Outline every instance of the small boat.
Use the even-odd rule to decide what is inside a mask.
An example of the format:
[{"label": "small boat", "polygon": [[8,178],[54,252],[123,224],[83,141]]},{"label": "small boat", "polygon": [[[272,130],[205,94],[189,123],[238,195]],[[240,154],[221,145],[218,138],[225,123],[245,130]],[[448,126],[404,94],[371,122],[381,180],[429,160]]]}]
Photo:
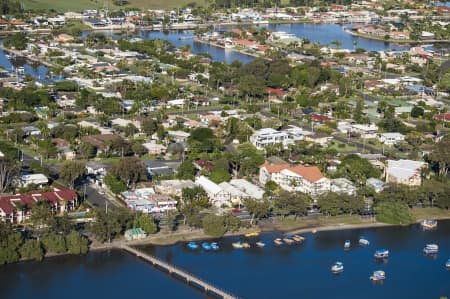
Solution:
[{"label": "small boat", "polygon": [[18,67],[17,70],[18,73],[23,74],[25,70],[24,67]]},{"label": "small boat", "polygon": [[389,257],[389,251],[386,249],[379,249],[378,251],[377,249],[374,255],[375,258],[380,259],[384,259]]},{"label": "small boat", "polygon": [[204,242],[200,245],[202,246],[203,250],[208,251],[212,249],[212,248],[209,242]]},{"label": "small boat", "polygon": [[213,242],[210,244],[212,250],[216,251],[220,249],[219,245],[217,244],[219,243]]},{"label": "small boat", "polygon": [[381,270],[376,270],[378,271],[374,271],[372,276],[370,276],[370,279],[374,281],[381,281],[385,279],[385,272]]},{"label": "small boat", "polygon": [[344,267],[342,262],[336,262],[336,264],[335,262],[331,268],[331,271],[335,274],[336,274],[340,273],[344,271]]},{"label": "small boat", "polygon": [[439,250],[439,246],[435,244],[427,244],[425,248],[423,250],[424,253],[427,254],[437,254]]},{"label": "small boat", "polygon": [[295,235],[292,237],[294,241],[299,242],[303,242],[305,239],[303,236]]},{"label": "small boat", "polygon": [[236,242],[233,242],[232,245],[234,248],[239,249],[243,248],[243,243],[240,241]]},{"label": "small boat", "polygon": [[426,219],[421,222],[421,227],[422,225],[423,229],[430,230],[428,229],[433,229],[437,227],[437,220],[431,219]]},{"label": "small boat", "polygon": [[259,236],[259,232],[250,232],[252,233],[248,233],[243,236],[247,237],[254,237]]},{"label": "small boat", "polygon": [[260,248],[264,247],[265,245],[265,243],[258,241],[260,242],[256,242],[256,246]]},{"label": "small boat", "polygon": [[279,238],[278,238],[274,240],[274,243],[277,245],[282,245],[283,243],[283,241]]},{"label": "small boat", "polygon": [[283,241],[287,244],[290,245],[294,243],[295,242],[292,237],[293,236],[288,236],[284,238],[283,237]]},{"label": "small boat", "polygon": [[361,236],[359,240],[359,244],[365,246],[367,246],[371,243],[363,236]]},{"label": "small boat", "polygon": [[242,242],[242,248],[249,248],[252,246],[248,243],[244,242],[243,244]]},{"label": "small boat", "polygon": [[446,268],[449,269],[450,269],[450,258],[449,258],[446,263]]},{"label": "small boat", "polygon": [[351,244],[350,240],[346,240],[344,244],[344,249],[350,249]]},{"label": "small boat", "polygon": [[198,244],[195,242],[189,242],[187,245],[188,248],[194,250],[196,250],[198,248]]}]

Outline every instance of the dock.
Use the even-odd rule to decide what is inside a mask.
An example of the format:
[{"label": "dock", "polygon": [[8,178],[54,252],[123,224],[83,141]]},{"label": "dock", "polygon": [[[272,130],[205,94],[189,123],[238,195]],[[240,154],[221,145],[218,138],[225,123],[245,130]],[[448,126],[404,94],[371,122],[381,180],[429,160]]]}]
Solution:
[{"label": "dock", "polygon": [[169,273],[169,275],[173,276],[185,282],[190,286],[197,288],[203,291],[207,294],[214,295],[212,296],[227,299],[237,299],[238,297],[231,294],[207,282],[206,281],[191,274],[186,271],[176,267],[155,257],[140,250],[127,245],[122,245],[121,248],[126,251],[150,263],[154,266]]}]

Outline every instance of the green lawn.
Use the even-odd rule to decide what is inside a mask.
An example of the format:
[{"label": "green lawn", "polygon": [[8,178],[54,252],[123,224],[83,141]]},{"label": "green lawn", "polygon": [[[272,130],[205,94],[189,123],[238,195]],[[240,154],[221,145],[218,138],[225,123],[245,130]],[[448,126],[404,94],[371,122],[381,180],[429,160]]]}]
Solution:
[{"label": "green lawn", "polygon": [[[113,4],[114,0],[107,0],[103,1],[99,0],[79,0],[75,1],[57,0],[23,0],[22,2],[25,8],[35,10],[41,9],[47,10],[52,9],[59,12],[76,11],[82,11],[88,9],[96,9],[105,7],[105,6],[111,10],[117,10],[119,7]],[[204,5],[206,0],[130,0],[126,6],[127,7],[134,7],[142,9],[169,9],[182,7],[188,3],[194,2],[198,5]]]}]

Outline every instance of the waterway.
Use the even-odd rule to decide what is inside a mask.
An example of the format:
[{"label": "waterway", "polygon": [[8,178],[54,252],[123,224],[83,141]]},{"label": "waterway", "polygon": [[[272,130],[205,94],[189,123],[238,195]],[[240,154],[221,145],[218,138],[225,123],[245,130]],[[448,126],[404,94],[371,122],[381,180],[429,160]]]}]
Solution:
[{"label": "waterway", "polygon": [[[219,241],[221,248],[218,252],[191,251],[182,243],[170,246],[147,246],[142,249],[166,261],[182,268],[242,298],[343,298],[347,299],[372,298],[406,298],[413,299],[450,297],[450,271],[446,270],[444,264],[450,256],[450,221],[441,221],[436,231],[424,231],[417,225],[406,227],[391,227],[322,232],[314,234],[304,234],[306,240],[303,244],[275,246],[272,242],[280,233],[265,233],[249,242],[253,244],[259,239],[267,244],[265,248],[233,249],[231,244],[240,237],[230,237]],[[201,293],[155,269],[139,259],[118,251],[93,253],[80,257],[60,257],[46,260],[42,263],[24,263],[0,267],[0,286],[2,298],[47,298],[119,298],[203,298]],[[377,248],[388,248],[391,253],[386,263],[377,263],[372,256]],[[428,242],[440,245],[440,252],[436,257],[423,256],[422,249]],[[376,270],[385,270],[387,279],[383,284],[373,284],[368,277]],[[330,274],[330,267],[336,260],[344,263],[345,271],[339,275]],[[362,234],[371,242],[367,248],[356,244]],[[343,245],[348,238],[352,243],[352,249],[344,252]]]}]

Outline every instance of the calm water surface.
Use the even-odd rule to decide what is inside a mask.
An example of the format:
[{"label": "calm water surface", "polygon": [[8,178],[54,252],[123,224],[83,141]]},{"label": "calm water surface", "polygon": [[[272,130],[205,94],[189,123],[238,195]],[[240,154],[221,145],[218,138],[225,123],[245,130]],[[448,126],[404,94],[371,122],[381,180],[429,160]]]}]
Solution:
[{"label": "calm water surface", "polygon": [[[171,246],[157,246],[144,247],[145,250],[206,280],[243,298],[343,298],[347,299],[372,298],[438,298],[450,295],[450,272],[445,269],[444,263],[450,256],[450,221],[440,222],[437,230],[424,232],[418,226],[363,229],[305,234],[305,244],[276,247],[271,241],[280,235],[276,233],[262,234],[259,239],[266,243],[265,249],[233,249],[231,243],[240,238],[234,237],[220,240],[221,251],[215,252],[189,251],[183,243]],[[60,257],[46,260],[41,263],[24,263],[0,267],[0,280],[1,298],[49,298],[137,298],[204,298],[201,293],[170,277],[131,255],[117,251],[92,253],[81,257]],[[378,263],[373,259],[374,250],[385,247],[391,251],[389,260],[385,263]],[[422,255],[422,250],[426,243],[437,243],[440,247],[440,252],[435,258]],[[375,285],[368,278],[376,270],[385,270],[387,278],[383,285]],[[336,261],[343,261],[346,270],[340,275],[330,274],[330,267]],[[368,247],[361,247],[356,244],[361,234],[372,242]],[[349,251],[342,250],[345,239],[351,240],[353,248]],[[253,244],[259,238],[253,238],[248,241]]]}]

